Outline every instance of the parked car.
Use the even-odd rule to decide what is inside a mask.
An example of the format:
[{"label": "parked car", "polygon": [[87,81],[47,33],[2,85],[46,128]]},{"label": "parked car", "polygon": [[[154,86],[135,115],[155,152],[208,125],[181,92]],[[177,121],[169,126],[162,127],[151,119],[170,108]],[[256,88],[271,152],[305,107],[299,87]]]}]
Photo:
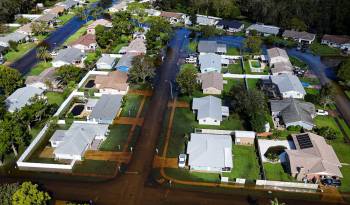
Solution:
[{"label": "parked car", "polygon": [[316,112],[317,115],[326,116],[329,114],[327,111],[321,109],[317,109]]},{"label": "parked car", "polygon": [[186,165],[187,155],[185,154],[180,154],[178,158],[178,164],[179,168],[184,168]]},{"label": "parked car", "polygon": [[338,179],[330,178],[326,178],[322,180],[322,183],[325,185],[338,187],[341,186],[341,181]]}]

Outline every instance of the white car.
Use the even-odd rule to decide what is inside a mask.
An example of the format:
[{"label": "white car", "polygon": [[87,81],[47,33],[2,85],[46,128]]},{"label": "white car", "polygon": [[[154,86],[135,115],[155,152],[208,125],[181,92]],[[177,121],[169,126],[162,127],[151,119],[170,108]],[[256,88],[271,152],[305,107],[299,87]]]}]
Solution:
[{"label": "white car", "polygon": [[317,111],[316,109],[316,114],[322,116],[327,116],[328,114],[328,112],[324,110],[318,109]]},{"label": "white car", "polygon": [[180,154],[178,158],[178,164],[179,168],[184,168],[186,165],[187,155],[185,154]]}]

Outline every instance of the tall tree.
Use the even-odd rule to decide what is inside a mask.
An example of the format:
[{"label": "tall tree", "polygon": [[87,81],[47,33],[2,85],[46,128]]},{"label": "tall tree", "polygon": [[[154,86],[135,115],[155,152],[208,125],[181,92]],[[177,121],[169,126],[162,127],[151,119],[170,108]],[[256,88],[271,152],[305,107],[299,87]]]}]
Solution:
[{"label": "tall tree", "polygon": [[247,49],[252,53],[257,53],[259,52],[261,48],[262,42],[261,38],[258,36],[248,36],[245,41],[244,44]]},{"label": "tall tree", "polygon": [[48,27],[49,27],[47,23],[48,22],[40,21],[39,22],[35,22],[31,23],[31,27],[32,31],[35,35],[39,35],[48,33]]},{"label": "tall tree", "polygon": [[88,16],[88,14],[86,8],[82,7],[77,7],[76,12],[77,16],[82,20],[86,22],[87,22]]},{"label": "tall tree", "polygon": [[181,93],[190,95],[190,97],[193,93],[198,87],[199,86],[197,82],[197,69],[196,69],[193,67],[184,67],[186,68],[182,68],[176,79],[176,81],[180,88],[181,89]]},{"label": "tall tree", "polygon": [[0,88],[3,93],[7,96],[11,94],[13,92],[18,88],[22,86],[23,86],[23,79],[20,73],[16,70],[12,68],[2,65],[0,65]]},{"label": "tall tree", "polygon": [[148,56],[144,55],[140,55],[135,57],[134,57],[132,61],[132,66],[130,70],[129,71],[129,77],[130,81],[136,83],[140,83],[145,84],[147,81],[148,80],[152,79],[155,75],[155,71],[154,60]]},{"label": "tall tree", "polygon": [[45,46],[39,46],[37,49],[37,57],[42,60],[44,60],[45,64],[47,61],[47,60],[51,58],[51,56],[49,52],[47,47]]},{"label": "tall tree", "polygon": [[12,205],[12,197],[13,195],[17,190],[19,186],[19,184],[17,183],[14,183],[10,184],[6,184],[0,185],[0,204],[5,205]]},{"label": "tall tree", "polygon": [[290,20],[289,24],[289,28],[297,31],[306,31],[308,28],[304,21],[296,17],[294,17]]},{"label": "tall tree", "polygon": [[37,184],[33,184],[30,182],[23,182],[17,190],[13,195],[12,200],[12,204],[15,205],[30,205],[34,204],[39,205],[44,205],[48,203],[48,202],[51,198],[47,192],[41,191],[38,189],[38,185]]},{"label": "tall tree", "polygon": [[66,85],[68,84],[68,82],[72,81],[77,83],[81,78],[82,76],[82,69],[72,65],[65,65],[60,67],[56,70],[55,74],[60,82],[61,84]]}]

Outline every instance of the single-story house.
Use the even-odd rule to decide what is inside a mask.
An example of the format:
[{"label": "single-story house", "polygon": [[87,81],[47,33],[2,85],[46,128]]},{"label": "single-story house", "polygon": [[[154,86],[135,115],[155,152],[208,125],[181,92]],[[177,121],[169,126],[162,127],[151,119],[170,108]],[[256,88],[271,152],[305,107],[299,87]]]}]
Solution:
[{"label": "single-story house", "polygon": [[104,19],[99,19],[95,21],[87,27],[87,34],[95,34],[95,28],[99,25],[103,26],[107,28],[111,28],[112,26],[112,22],[108,20]]},{"label": "single-story house", "polygon": [[133,53],[127,53],[121,57],[118,62],[116,66],[116,69],[124,72],[128,72],[129,70],[132,66],[132,61],[135,56],[137,56],[137,54]]},{"label": "single-story house", "polygon": [[56,70],[55,66],[50,68],[46,69],[37,76],[28,76],[26,79],[25,84],[28,86],[30,86],[38,88],[45,90],[52,88],[57,89],[60,81],[56,80],[55,72]]},{"label": "single-story house", "polygon": [[65,0],[67,1],[57,3],[56,6],[62,6],[67,10],[72,8],[78,5],[79,5],[79,1],[71,0]]},{"label": "single-story house", "polygon": [[161,11],[160,17],[162,17],[169,21],[171,25],[172,23],[173,25],[179,23],[184,22],[184,14],[180,13],[172,12]]},{"label": "single-story house", "polygon": [[32,23],[28,23],[24,25],[17,29],[16,32],[17,32],[30,36],[34,35],[34,34],[32,30]]},{"label": "single-story house", "polygon": [[83,63],[86,55],[85,54],[81,49],[71,47],[69,48],[63,49],[58,52],[57,56],[55,56],[52,62],[53,67],[60,67],[64,65],[75,65],[81,67],[83,66]]},{"label": "single-story house", "polygon": [[9,47],[9,41],[13,41],[17,43],[27,42],[25,41],[29,40],[29,36],[26,34],[18,32],[14,32],[12,33],[5,35],[7,36],[0,37],[0,46],[7,47]]},{"label": "single-story house", "polygon": [[187,146],[188,162],[191,171],[204,172],[215,172],[213,173],[230,172],[233,167],[232,144],[232,140],[230,135],[201,134],[197,133],[192,133],[190,139]]},{"label": "single-story house", "polygon": [[212,71],[216,72],[221,73],[222,65],[222,60],[221,56],[214,53],[209,53],[207,54],[199,55],[198,59],[201,72],[201,73],[212,72]]},{"label": "single-story house", "polygon": [[90,112],[93,110],[97,103],[98,103],[99,99],[91,98],[90,97],[86,103],[85,107],[85,111]]},{"label": "single-story house", "polygon": [[121,1],[119,2],[118,2],[108,9],[110,13],[115,13],[120,11],[124,11],[128,8],[127,7],[128,2],[126,1]]},{"label": "single-story house", "polygon": [[197,14],[196,16],[196,18],[197,16],[196,21],[198,25],[207,26],[214,26],[221,20],[223,19],[220,18],[211,16],[201,15]]},{"label": "single-story house", "polygon": [[117,117],[121,110],[121,107],[123,95],[119,95],[113,94],[114,95],[107,94],[103,94],[97,103],[92,110],[91,114],[88,117],[88,121],[100,123],[98,124],[112,124],[114,119]]},{"label": "single-story house", "polygon": [[307,130],[312,130],[315,125],[313,119],[316,115],[315,107],[312,103],[306,102],[292,98],[280,100],[270,100],[271,110],[272,116],[275,122],[279,124],[279,125],[284,124],[287,129],[290,126],[300,126]]},{"label": "single-story house", "polygon": [[342,35],[329,35],[327,34],[323,36],[321,43],[322,44],[328,45],[328,46],[342,49],[343,50],[350,51],[350,36]]},{"label": "single-story house", "polygon": [[293,40],[298,42],[299,43],[303,43],[310,44],[315,40],[316,36],[315,34],[309,33],[304,31],[302,32],[297,31],[293,30],[285,30],[282,36],[283,38],[288,39],[293,39]]},{"label": "single-story house", "polygon": [[98,148],[105,139],[109,132],[108,125],[98,124],[94,123],[78,122],[73,122],[73,123],[68,130],[56,130],[50,140],[51,146],[55,148],[53,152],[55,159],[64,160],[77,160],[82,161],[85,153],[88,149],[98,150]]},{"label": "single-story house", "polygon": [[222,29],[227,31],[230,32],[234,33],[235,32],[239,32],[243,30],[244,28],[244,24],[238,21],[234,20],[219,20],[217,24],[216,23],[216,28],[218,29]]},{"label": "single-story house", "polygon": [[219,54],[223,54],[227,53],[227,48],[226,44],[219,44],[215,41],[211,41],[203,40],[198,42],[198,52],[201,54],[214,53]]},{"label": "single-story house", "polygon": [[30,86],[26,86],[26,87],[19,88],[6,98],[5,103],[6,101],[7,110],[12,113],[13,112],[17,111],[15,110],[20,110],[26,105],[30,104],[30,100],[34,97],[37,96],[41,98],[44,97],[44,90],[34,87]]},{"label": "single-story house", "polygon": [[255,140],[256,133],[252,131],[236,131],[234,132],[235,144],[238,145],[253,145]]},{"label": "single-story house", "polygon": [[46,13],[51,13],[59,16],[60,15],[64,13],[66,9],[65,8],[64,6],[54,6],[53,8],[49,9],[48,9]]},{"label": "single-story house", "polygon": [[111,54],[102,54],[102,55],[96,63],[96,68],[99,69],[109,69],[109,70],[113,69],[116,63],[116,57]]},{"label": "single-story house", "polygon": [[105,94],[116,94],[125,95],[127,92],[129,88],[129,84],[127,82],[128,78],[128,74],[125,72],[120,71],[116,70],[118,71],[113,71],[111,72],[107,75],[97,75],[95,79],[95,87],[100,90],[99,91],[100,93]]},{"label": "single-story house", "polygon": [[276,47],[267,50],[268,57],[268,61],[271,68],[271,71],[272,75],[277,75],[285,73],[288,74],[293,74],[293,67],[289,59],[289,57],[287,53],[284,49],[281,49]]},{"label": "single-story house", "polygon": [[253,30],[257,31],[257,33],[263,35],[263,36],[278,35],[280,28],[275,26],[270,25],[266,25],[258,23],[257,24],[253,24],[246,29],[246,34],[248,34]]},{"label": "single-story house", "polygon": [[70,44],[71,47],[79,49],[82,51],[93,51],[97,48],[97,44],[96,37],[94,34],[87,34],[80,37],[80,38]]},{"label": "single-story house", "polygon": [[53,13],[48,13],[46,14],[45,14],[41,16],[34,21],[39,22],[45,22],[50,26],[54,26],[56,22],[56,17],[57,19],[58,15]]},{"label": "single-story house", "polygon": [[265,94],[269,99],[282,99],[282,97],[279,91],[279,89],[277,85],[273,83],[272,82],[270,78],[266,79],[260,79],[259,82],[259,87]]},{"label": "single-story house", "polygon": [[144,10],[147,14],[149,16],[160,16],[162,12],[158,10],[152,9],[144,9]]},{"label": "single-story house", "polygon": [[229,115],[229,108],[225,106],[222,106],[222,103],[221,99],[213,96],[206,96],[204,97],[198,98],[194,98],[192,104],[192,108],[194,113],[197,113],[197,119],[201,125],[220,125],[221,121],[223,121],[223,117],[228,117]]},{"label": "single-story house", "polygon": [[145,42],[145,40],[141,38],[137,38],[133,40],[132,40],[128,46],[126,48],[125,52],[127,53],[131,53],[139,55],[144,54],[146,54],[147,50]]},{"label": "single-story house", "polygon": [[220,95],[222,93],[223,87],[223,77],[221,73],[215,72],[208,72],[206,73],[202,73],[198,74],[198,80],[201,85],[204,94]]},{"label": "single-story house", "polygon": [[270,78],[272,82],[273,83],[277,85],[279,92],[283,98],[290,98],[303,99],[306,94],[306,92],[303,87],[298,77],[294,75],[288,74],[280,74],[282,75],[272,76]]},{"label": "single-story house", "polygon": [[341,164],[336,154],[331,145],[327,144],[327,143],[324,137],[308,132],[309,133],[292,134],[292,138],[296,149],[292,150],[286,150],[286,158],[288,167],[291,174],[294,177],[298,180],[303,181],[306,179],[310,181],[315,180],[313,179],[319,180],[323,177],[331,177],[342,178],[343,176],[340,170]]}]

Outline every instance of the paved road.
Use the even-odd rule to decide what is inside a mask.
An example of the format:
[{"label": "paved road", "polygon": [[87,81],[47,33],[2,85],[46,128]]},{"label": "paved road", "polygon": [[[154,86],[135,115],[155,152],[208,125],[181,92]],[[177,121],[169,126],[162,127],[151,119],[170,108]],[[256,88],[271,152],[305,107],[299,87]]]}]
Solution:
[{"label": "paved road", "polygon": [[289,55],[294,56],[302,60],[307,63],[317,76],[319,77],[321,84],[332,83],[334,87],[336,92],[335,95],[335,99],[336,105],[339,111],[349,126],[350,124],[350,102],[344,93],[343,89],[335,82],[331,79],[335,79],[335,75],[333,69],[327,66],[323,63],[322,62],[319,56],[315,56],[309,53],[303,53],[295,49],[291,49],[287,51]]}]

